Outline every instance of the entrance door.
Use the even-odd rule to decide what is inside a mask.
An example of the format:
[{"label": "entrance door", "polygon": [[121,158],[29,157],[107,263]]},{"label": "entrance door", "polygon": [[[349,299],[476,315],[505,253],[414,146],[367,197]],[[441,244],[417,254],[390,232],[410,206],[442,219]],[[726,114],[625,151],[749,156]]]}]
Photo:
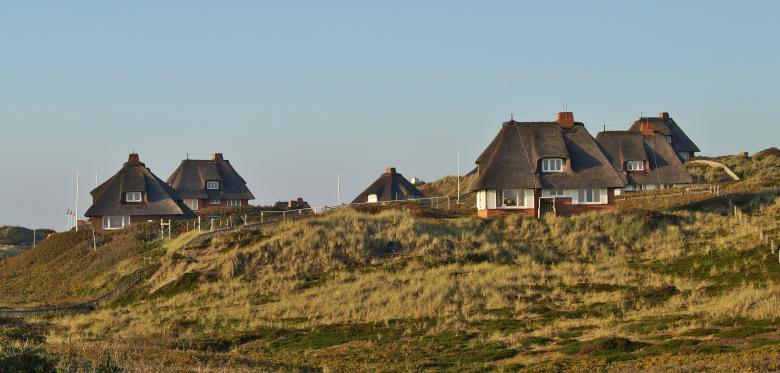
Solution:
[{"label": "entrance door", "polygon": [[539,203],[540,203],[539,210],[539,216],[540,218],[549,213],[555,215],[556,211],[555,210],[555,199],[553,198],[540,198]]}]

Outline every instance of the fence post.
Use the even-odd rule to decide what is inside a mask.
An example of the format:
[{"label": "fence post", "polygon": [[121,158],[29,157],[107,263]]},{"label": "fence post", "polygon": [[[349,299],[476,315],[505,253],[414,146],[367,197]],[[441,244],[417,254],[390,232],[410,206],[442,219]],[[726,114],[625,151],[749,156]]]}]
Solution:
[{"label": "fence post", "polygon": [[210,218],[210,231],[213,231],[214,227],[214,218]]},{"label": "fence post", "polygon": [[286,212],[288,211],[283,211],[283,221],[286,221]]},{"label": "fence post", "polygon": [[201,216],[198,215],[198,221],[197,219],[198,228],[198,232],[201,233]]},{"label": "fence post", "polygon": [[261,210],[260,219],[260,223],[263,223],[264,221],[264,214]]},{"label": "fence post", "polygon": [[450,210],[450,199],[451,198],[447,197],[447,209]]},{"label": "fence post", "polygon": [[771,246],[770,244],[772,254],[774,254],[776,248],[775,243],[775,241],[773,240],[771,240]]}]

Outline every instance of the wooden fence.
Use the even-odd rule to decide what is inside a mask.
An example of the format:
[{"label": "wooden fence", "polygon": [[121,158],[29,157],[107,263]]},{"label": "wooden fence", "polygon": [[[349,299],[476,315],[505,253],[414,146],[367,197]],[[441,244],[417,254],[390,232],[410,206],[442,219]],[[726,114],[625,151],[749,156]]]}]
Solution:
[{"label": "wooden fence", "polygon": [[777,252],[778,256],[778,262],[780,262],[780,251],[777,250],[775,239],[769,237],[769,234],[762,228],[758,224],[754,224],[751,222],[751,218],[749,214],[745,214],[741,209],[734,205],[733,215],[741,225],[750,231],[759,241],[759,242],[767,245],[773,255]]}]

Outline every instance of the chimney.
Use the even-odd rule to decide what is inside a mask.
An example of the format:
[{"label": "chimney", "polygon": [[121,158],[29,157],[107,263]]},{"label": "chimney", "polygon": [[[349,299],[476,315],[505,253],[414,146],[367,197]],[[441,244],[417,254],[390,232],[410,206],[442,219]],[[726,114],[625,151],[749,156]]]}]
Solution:
[{"label": "chimney", "polygon": [[658,117],[665,120],[670,119],[669,114],[668,112],[660,112]]},{"label": "chimney", "polygon": [[556,122],[563,128],[573,128],[574,124],[574,119],[573,112],[558,112],[557,115]]},{"label": "chimney", "polygon": [[647,121],[643,121],[640,125],[640,131],[643,135],[647,137],[651,137],[654,136],[654,130],[651,124]]},{"label": "chimney", "polygon": [[128,159],[128,163],[140,163],[140,158],[138,153],[130,153]]},{"label": "chimney", "polygon": [[304,201],[302,197],[298,197],[297,200],[297,202],[299,206],[303,206]]},{"label": "chimney", "polygon": [[387,167],[385,170],[385,174],[394,174],[396,173],[396,169],[393,167]]},{"label": "chimney", "polygon": [[214,153],[213,156],[212,160],[216,162],[221,162],[225,159],[223,159],[223,154],[221,153]]}]

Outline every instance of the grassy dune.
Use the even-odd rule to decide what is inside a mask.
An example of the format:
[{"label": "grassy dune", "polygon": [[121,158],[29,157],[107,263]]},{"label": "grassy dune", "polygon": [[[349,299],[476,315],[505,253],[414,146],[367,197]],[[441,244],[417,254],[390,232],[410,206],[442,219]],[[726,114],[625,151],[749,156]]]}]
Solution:
[{"label": "grassy dune", "polygon": [[[181,247],[193,234],[166,243],[156,240],[153,227],[140,226],[103,238],[106,244],[95,252],[89,249],[92,238],[73,233],[57,235],[47,250],[37,249],[0,263],[0,306],[37,304],[95,294],[150,260],[161,263],[156,274],[110,306],[93,313],[20,322],[0,321],[0,362],[31,361],[63,368],[120,368],[138,371],[261,370],[298,371],[381,371],[426,370],[473,371],[705,370],[710,371],[777,370],[780,362],[780,263],[750,227],[762,226],[773,239],[780,239],[780,200],[754,164],[736,164],[747,180],[727,186],[725,195],[678,198],[671,202],[633,206],[618,214],[596,214],[539,220],[519,217],[485,220],[457,212],[445,213],[406,206],[360,211],[344,209],[281,224],[267,231],[241,231],[185,251]],[[752,225],[744,226],[728,215],[730,200],[751,214]],[[740,161],[773,163],[762,158]]]}]

